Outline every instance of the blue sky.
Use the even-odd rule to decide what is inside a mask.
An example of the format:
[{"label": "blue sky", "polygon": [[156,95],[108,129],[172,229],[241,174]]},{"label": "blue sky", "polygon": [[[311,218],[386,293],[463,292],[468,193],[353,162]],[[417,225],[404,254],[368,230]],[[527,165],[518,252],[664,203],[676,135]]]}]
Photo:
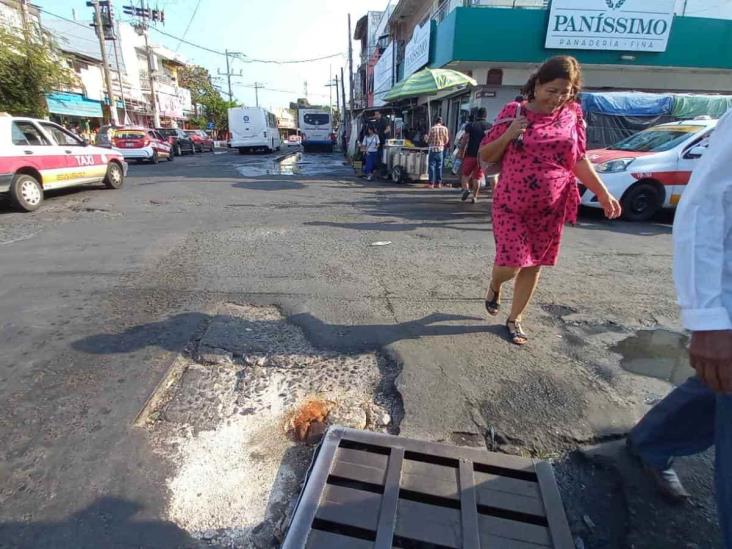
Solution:
[{"label": "blue sky", "polygon": [[[221,52],[225,49],[242,52],[251,58],[268,59],[307,59],[339,53],[338,57],[323,61],[292,65],[232,62],[232,71],[243,71],[243,76],[232,77],[234,97],[249,106],[255,103],[255,89],[246,86],[258,82],[269,88],[284,91],[259,90],[259,105],[269,108],[283,107],[304,94],[304,82],[307,81],[309,101],[315,104],[327,104],[329,100],[329,65],[335,75],[343,66],[347,79],[347,14],[351,12],[352,26],[367,10],[383,10],[388,0],[148,0],[151,7],[157,6],[165,11],[167,21],[160,29],[171,35],[182,37],[190,23],[185,39]],[[193,63],[203,65],[215,76],[226,69],[225,57],[201,50],[150,30],[151,40],[180,53]],[[74,10],[78,20],[91,20],[92,10],[86,6],[86,0],[31,0],[35,5],[54,13],[71,19]],[[123,5],[132,4],[133,0],[112,0],[116,12],[121,15]],[[358,56],[358,43],[354,43],[354,67]],[[226,82],[223,76],[217,83],[226,92]],[[337,101],[333,87],[333,105]],[[191,17],[198,4],[196,15]],[[42,13],[42,18],[52,17]]]}]

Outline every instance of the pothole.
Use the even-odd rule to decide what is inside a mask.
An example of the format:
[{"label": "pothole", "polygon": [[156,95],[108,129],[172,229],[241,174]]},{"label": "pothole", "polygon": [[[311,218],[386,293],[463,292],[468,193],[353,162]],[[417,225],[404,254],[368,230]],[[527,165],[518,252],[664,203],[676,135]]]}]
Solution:
[{"label": "pothole", "polygon": [[299,328],[287,322],[277,308],[226,303],[210,316],[206,329],[189,345],[187,353],[179,357],[173,370],[141,416],[157,441],[156,447],[172,461],[175,471],[167,481],[170,491],[169,518],[192,535],[225,547],[278,547],[288,510],[295,500],[312,455],[314,443],[329,424],[397,433],[403,413],[401,398],[393,383],[399,372],[393,363],[377,353],[345,354],[314,348]]},{"label": "pothole", "polygon": [[638,375],[660,379],[678,385],[696,373],[690,366],[687,349],[689,337],[680,333],[662,329],[637,331],[634,335],[619,342],[612,350],[622,356],[620,364],[624,370]]},{"label": "pothole", "polygon": [[343,170],[343,158],[337,155],[321,154],[305,154],[297,152],[280,159],[264,159],[237,165],[237,170],[242,176],[251,177],[270,175],[297,176],[295,175],[310,176],[327,174]]}]

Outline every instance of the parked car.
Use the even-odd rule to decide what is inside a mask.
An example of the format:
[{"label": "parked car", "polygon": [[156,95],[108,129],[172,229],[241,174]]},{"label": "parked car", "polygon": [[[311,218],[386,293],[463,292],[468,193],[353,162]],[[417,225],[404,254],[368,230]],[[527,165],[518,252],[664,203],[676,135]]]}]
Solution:
[{"label": "parked car", "polygon": [[181,156],[184,154],[195,154],[196,151],[193,140],[182,130],[178,128],[156,128],[156,131],[166,138],[171,146],[175,156]]},{"label": "parked car", "polygon": [[214,141],[204,130],[196,129],[192,129],[190,130],[184,130],[186,134],[190,137],[193,142],[197,152],[203,152],[207,151],[212,152],[214,149]]},{"label": "parked car", "polygon": [[288,145],[297,146],[301,145],[302,141],[302,137],[299,135],[289,135],[287,139],[287,143]]},{"label": "parked car", "polygon": [[42,203],[45,191],[86,184],[104,183],[108,188],[117,189],[122,186],[127,172],[127,164],[119,152],[90,145],[85,141],[57,124],[44,120],[12,116],[0,112],[0,194],[8,195],[13,206],[23,211],[35,211]]},{"label": "parked car", "polygon": [[119,149],[125,159],[133,159],[139,162],[146,160],[154,164],[158,163],[160,159],[173,160],[173,155],[171,147],[166,138],[159,134],[156,130],[143,128],[125,128],[114,131],[112,141],[115,148]]},{"label": "parked car", "polygon": [[[605,149],[588,151],[588,157],[611,193],[619,199],[623,208],[623,218],[632,221],[648,221],[662,208],[675,208],[679,201],[695,167],[708,146],[708,140],[718,122],[707,117],[701,117],[697,119],[658,125],[635,134]],[[592,192],[580,185],[581,205],[600,208],[597,198]]]}]

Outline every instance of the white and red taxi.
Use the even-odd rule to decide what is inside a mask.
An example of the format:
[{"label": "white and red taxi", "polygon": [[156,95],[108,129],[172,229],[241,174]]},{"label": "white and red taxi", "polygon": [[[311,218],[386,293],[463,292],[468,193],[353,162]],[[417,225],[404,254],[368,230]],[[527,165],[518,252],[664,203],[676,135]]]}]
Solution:
[{"label": "white and red taxi", "polygon": [[147,128],[121,128],[115,130],[112,137],[112,145],[121,152],[125,159],[133,159],[139,162],[146,160],[156,165],[160,159],[166,159],[172,162],[174,157],[171,145],[165,137],[155,130]]},{"label": "white and red taxi", "polygon": [[[660,208],[675,208],[678,203],[696,165],[708,146],[708,141],[718,121],[706,117],[696,119],[658,125],[635,134],[605,149],[588,151],[588,157],[610,192],[619,199],[623,208],[623,218],[632,221],[648,221]],[[595,194],[580,185],[581,205],[600,208]]]},{"label": "white and red taxi", "polygon": [[29,211],[37,209],[43,203],[44,191],[86,184],[104,183],[108,188],[117,189],[123,185],[127,170],[127,163],[118,151],[89,145],[82,139],[53,122],[29,118],[11,116],[0,112],[0,194],[8,194],[13,205],[20,210]]}]

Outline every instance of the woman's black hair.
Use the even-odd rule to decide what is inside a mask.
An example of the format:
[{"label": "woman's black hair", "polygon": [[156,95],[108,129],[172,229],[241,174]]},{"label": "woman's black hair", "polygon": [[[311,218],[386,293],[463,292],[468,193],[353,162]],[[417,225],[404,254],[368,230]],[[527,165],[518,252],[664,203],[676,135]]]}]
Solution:
[{"label": "woman's black hair", "polygon": [[572,88],[571,94],[568,102],[576,100],[582,86],[582,78],[580,65],[574,57],[568,56],[557,56],[547,60],[536,72],[532,74],[522,90],[522,94],[530,101],[535,100],[535,89],[537,84],[543,84],[558,79],[562,79],[570,81]]}]

